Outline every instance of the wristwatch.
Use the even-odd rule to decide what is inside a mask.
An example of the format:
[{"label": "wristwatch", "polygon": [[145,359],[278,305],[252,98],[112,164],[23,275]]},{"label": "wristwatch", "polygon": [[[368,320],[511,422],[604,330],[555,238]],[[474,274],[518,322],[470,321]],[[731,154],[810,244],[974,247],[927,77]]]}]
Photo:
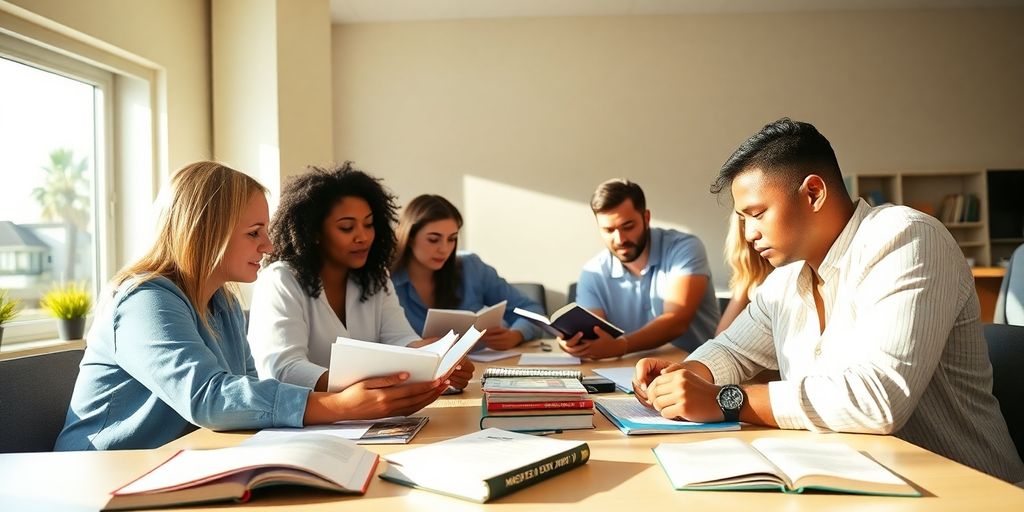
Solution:
[{"label": "wristwatch", "polygon": [[716,400],[722,411],[726,422],[734,422],[739,421],[740,411],[745,400],[745,396],[742,390],[739,386],[732,384],[722,386],[717,395]]}]

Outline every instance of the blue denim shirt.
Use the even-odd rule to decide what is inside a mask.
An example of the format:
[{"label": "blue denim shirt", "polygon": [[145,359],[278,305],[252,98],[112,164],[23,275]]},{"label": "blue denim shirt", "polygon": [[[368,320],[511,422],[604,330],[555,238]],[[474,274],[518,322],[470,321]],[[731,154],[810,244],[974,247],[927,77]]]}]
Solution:
[{"label": "blue denim shirt", "polygon": [[[540,337],[541,331],[528,321],[513,312],[516,307],[546,315],[540,305],[532,301],[498,275],[495,269],[482,261],[477,255],[461,251],[457,256],[461,263],[461,301],[456,309],[475,312],[485,307],[507,300],[504,322],[511,329],[522,332],[525,342]],[[392,274],[392,282],[407,319],[415,331],[422,334],[428,309],[410,281],[406,269],[401,269]]]},{"label": "blue denim shirt", "polygon": [[63,429],[56,442],[55,450],[133,449],[158,447],[200,427],[218,430],[252,429],[276,426],[300,427],[310,389],[273,380],[258,380],[245,334],[243,314],[237,302],[230,300],[222,289],[211,300],[210,325],[217,338],[201,324],[198,314],[181,290],[167,278],[156,278],[131,289],[123,284],[97,315],[87,338],[88,342]]},{"label": "blue denim shirt", "polygon": [[691,351],[714,336],[720,317],[720,313],[712,282],[711,272],[704,246],[697,236],[672,230],[651,228],[649,260],[638,277],[629,272],[616,257],[607,250],[602,251],[585,265],[577,287],[577,304],[588,309],[602,309],[611,323],[629,333],[640,329],[664,312],[664,296],[672,278],[684,275],[703,275],[708,277],[708,284],[699,306],[686,332],[670,342],[680,349]]}]

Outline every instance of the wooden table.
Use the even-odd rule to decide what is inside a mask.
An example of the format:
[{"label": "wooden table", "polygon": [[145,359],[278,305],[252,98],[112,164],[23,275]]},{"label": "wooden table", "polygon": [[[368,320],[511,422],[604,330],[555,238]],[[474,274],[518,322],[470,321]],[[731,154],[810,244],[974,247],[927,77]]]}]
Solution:
[{"label": "wooden table", "polygon": [[[210,506],[188,510],[211,510],[224,507],[266,510],[343,510],[364,511],[431,510],[455,511],[488,509],[549,511],[569,509],[595,511],[758,510],[814,511],[827,510],[923,510],[932,511],[991,510],[1024,511],[1024,490],[890,436],[843,434],[816,434],[800,431],[782,431],[746,426],[738,432],[625,437],[598,413],[593,430],[569,431],[556,437],[588,441],[592,455],[587,465],[484,505],[468,502],[375,479],[364,496],[347,496],[301,488],[276,488],[260,490],[248,504]],[[733,435],[748,440],[764,436],[784,436],[814,442],[844,442],[866,453],[914,484],[925,496],[921,498],[898,498],[833,494],[788,495],[775,492],[674,492],[650,450],[659,443],[699,440]],[[153,467],[181,448],[213,448],[233,445],[247,438],[252,432],[219,433],[202,429],[156,450],[0,455],[0,511],[41,510],[96,510],[104,504],[106,493]],[[446,396],[419,413],[431,419],[409,446],[422,445],[477,430],[480,411],[480,385],[476,379],[462,395]],[[406,445],[368,446],[377,453],[386,454],[407,449]],[[624,366],[634,359],[586,364],[585,368]],[[663,355],[675,358],[681,353],[663,348]],[[516,362],[510,359],[494,363],[507,365]],[[438,461],[438,471],[444,471],[444,461]]]}]

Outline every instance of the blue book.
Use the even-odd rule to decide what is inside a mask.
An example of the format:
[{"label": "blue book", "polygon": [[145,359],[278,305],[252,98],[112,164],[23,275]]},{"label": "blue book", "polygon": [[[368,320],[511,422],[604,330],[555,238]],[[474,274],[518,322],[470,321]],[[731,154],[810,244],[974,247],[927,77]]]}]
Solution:
[{"label": "blue book", "polygon": [[646,407],[633,397],[623,398],[594,398],[597,409],[614,425],[626,435],[724,431],[740,430],[739,422],[702,423],[665,419],[658,412]]}]

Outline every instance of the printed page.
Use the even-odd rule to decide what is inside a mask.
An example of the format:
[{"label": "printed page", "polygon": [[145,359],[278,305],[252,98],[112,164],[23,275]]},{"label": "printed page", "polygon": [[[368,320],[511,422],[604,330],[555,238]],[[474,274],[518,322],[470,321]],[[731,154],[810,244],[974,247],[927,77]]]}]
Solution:
[{"label": "printed page", "polygon": [[417,349],[422,351],[435,354],[440,357],[449,351],[455,344],[459,338],[459,333],[452,331],[447,331],[442,338],[430,344],[423,346]]},{"label": "printed page", "polygon": [[504,314],[506,310],[507,300],[504,300],[496,304],[482,309],[477,314],[477,319],[474,325],[478,330],[490,329],[502,327]]},{"label": "printed page", "polygon": [[523,353],[519,361],[519,365],[524,366],[534,365],[543,366],[553,366],[576,365],[581,364],[580,358],[566,354],[551,354],[529,353]]},{"label": "printed page", "polygon": [[434,375],[435,379],[445,375],[450,372],[459,361],[463,359],[481,337],[483,333],[471,326],[466,333],[461,336],[458,340],[447,352],[442,358]]},{"label": "printed page", "polygon": [[[657,458],[675,489],[713,482],[723,485],[736,484],[741,482],[752,484],[758,483],[780,485],[778,477],[767,476],[776,474],[778,470],[760,454],[744,441],[733,438],[718,438],[713,440],[684,443],[662,443],[654,449]],[[738,478],[751,475],[753,478]]]},{"label": "printed page", "polygon": [[792,482],[797,483],[802,478],[810,476],[823,476],[898,486],[905,485],[905,482],[884,467],[845,444],[837,443],[819,443],[778,438],[762,438],[754,440],[751,444],[778,467]]},{"label": "printed page", "polygon": [[632,365],[627,367],[601,368],[592,370],[594,374],[601,376],[614,382],[617,388],[621,391],[631,394],[633,393],[632,384],[635,369]]}]

